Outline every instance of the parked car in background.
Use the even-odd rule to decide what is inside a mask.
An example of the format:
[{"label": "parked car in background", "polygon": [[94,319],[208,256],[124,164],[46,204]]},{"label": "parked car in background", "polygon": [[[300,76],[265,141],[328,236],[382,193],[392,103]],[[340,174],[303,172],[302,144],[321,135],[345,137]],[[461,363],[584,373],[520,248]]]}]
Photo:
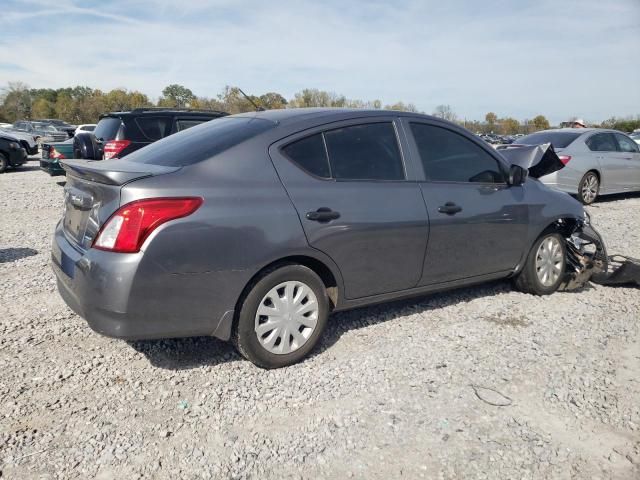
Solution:
[{"label": "parked car in background", "polygon": [[34,155],[38,153],[38,145],[33,135],[23,132],[19,131],[9,128],[0,127],[0,132],[11,136],[15,138],[27,152],[30,155]]},{"label": "parked car in background", "polygon": [[143,147],[172,134],[202,123],[228,115],[224,112],[208,110],[176,109],[161,108],[141,108],[126,112],[113,112],[102,115],[93,133],[78,135],[74,142],[74,158],[98,160],[116,158],[121,158]]},{"label": "parked car in background", "polygon": [[636,130],[629,135],[636,143],[640,144],[640,130]]},{"label": "parked car in background", "polygon": [[8,123],[0,122],[0,128],[6,129],[7,128],[12,128],[12,124],[10,123]]},{"label": "parked car in background", "polygon": [[640,191],[640,151],[638,145],[626,134],[613,130],[589,128],[565,128],[561,129],[541,131],[519,138],[516,144],[523,145],[537,145],[551,143],[565,166],[565,168],[546,176],[539,179],[548,185],[576,196],[583,204],[591,204],[601,195],[636,191]]},{"label": "parked car in background", "polygon": [[[55,229],[51,258],[59,290],[66,303],[100,333],[119,338],[134,339],[210,335],[234,342],[242,355],[261,367],[273,368],[293,364],[308,355],[321,336],[330,312],[509,277],[521,291],[542,295],[554,292],[565,279],[566,253],[565,239],[590,223],[578,201],[527,176],[525,168],[507,163],[503,156],[459,126],[435,117],[406,112],[299,108],[229,116],[182,131],[120,159],[97,162],[63,160],[67,175],[64,216]],[[105,117],[119,129],[121,118]]]},{"label": "parked car in background", "polygon": [[50,124],[34,121],[26,121],[18,121],[13,124],[12,129],[32,135],[38,144],[47,141],[63,141],[68,138],[68,134],[64,131],[59,130]]},{"label": "parked car in background", "polygon": [[68,137],[70,138],[74,136],[77,127],[59,119],[41,119],[40,122],[50,125],[54,126],[58,130],[66,132]]},{"label": "parked car in background", "polygon": [[63,142],[51,143],[43,143],[41,150],[40,169],[52,176],[62,175],[66,174],[59,162],[60,160],[73,158],[73,147],[74,141],[71,137]]},{"label": "parked car in background", "polygon": [[0,173],[4,173],[7,169],[12,167],[15,168],[19,167],[27,161],[27,153],[14,136],[0,131]]},{"label": "parked car in background", "polygon": [[81,124],[83,125],[78,125],[75,130],[74,135],[84,132],[92,132],[95,130],[96,124]]}]

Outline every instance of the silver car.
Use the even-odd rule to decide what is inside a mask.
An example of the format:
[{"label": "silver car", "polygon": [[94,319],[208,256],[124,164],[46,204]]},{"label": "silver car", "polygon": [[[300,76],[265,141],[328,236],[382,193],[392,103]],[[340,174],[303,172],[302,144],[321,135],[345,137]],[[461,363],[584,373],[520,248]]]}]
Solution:
[{"label": "silver car", "polygon": [[565,128],[537,132],[518,139],[517,143],[523,145],[536,145],[551,143],[564,164],[565,168],[539,179],[547,185],[576,196],[583,204],[591,204],[600,195],[640,191],[640,147],[627,135],[614,130],[587,128]]}]

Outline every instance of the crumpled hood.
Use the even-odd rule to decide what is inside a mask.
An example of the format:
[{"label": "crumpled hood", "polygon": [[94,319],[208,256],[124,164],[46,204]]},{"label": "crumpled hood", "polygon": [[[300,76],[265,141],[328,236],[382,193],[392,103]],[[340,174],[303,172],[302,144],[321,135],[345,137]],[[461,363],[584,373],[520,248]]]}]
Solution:
[{"label": "crumpled hood", "polygon": [[557,171],[565,167],[550,143],[538,145],[507,145],[496,150],[511,164],[517,165],[529,171],[529,176],[535,178],[539,178]]}]

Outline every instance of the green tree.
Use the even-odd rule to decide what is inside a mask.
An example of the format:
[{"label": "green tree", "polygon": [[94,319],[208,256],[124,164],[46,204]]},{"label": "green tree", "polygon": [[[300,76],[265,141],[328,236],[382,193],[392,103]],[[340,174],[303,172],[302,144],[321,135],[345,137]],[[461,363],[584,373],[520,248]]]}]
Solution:
[{"label": "green tree", "polygon": [[283,96],[278,93],[274,92],[269,92],[260,96],[257,103],[261,106],[266,109],[279,109],[286,108],[288,102]]},{"label": "green tree", "polygon": [[178,84],[171,84],[164,88],[162,92],[162,96],[158,103],[162,103],[162,106],[183,108],[190,106],[190,103],[197,98],[190,89]]},{"label": "green tree", "polygon": [[492,133],[495,129],[496,123],[498,118],[496,114],[493,112],[488,112],[485,116],[485,120],[487,125],[487,130]]},{"label": "green tree", "polygon": [[531,122],[536,130],[544,130],[549,128],[550,124],[546,117],[542,115],[537,115],[537,116],[533,118]]},{"label": "green tree", "polygon": [[33,118],[51,118],[56,115],[55,104],[42,97],[39,97],[33,101],[31,109],[31,113]]}]

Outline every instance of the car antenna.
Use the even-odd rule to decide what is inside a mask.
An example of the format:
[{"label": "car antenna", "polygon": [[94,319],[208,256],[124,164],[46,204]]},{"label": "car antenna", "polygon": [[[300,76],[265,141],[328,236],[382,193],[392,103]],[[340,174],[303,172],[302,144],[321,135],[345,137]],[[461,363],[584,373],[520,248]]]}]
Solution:
[{"label": "car antenna", "polygon": [[264,108],[257,105],[241,88],[237,87],[236,87],[239,92],[255,107],[256,111],[265,111],[265,109]]}]

